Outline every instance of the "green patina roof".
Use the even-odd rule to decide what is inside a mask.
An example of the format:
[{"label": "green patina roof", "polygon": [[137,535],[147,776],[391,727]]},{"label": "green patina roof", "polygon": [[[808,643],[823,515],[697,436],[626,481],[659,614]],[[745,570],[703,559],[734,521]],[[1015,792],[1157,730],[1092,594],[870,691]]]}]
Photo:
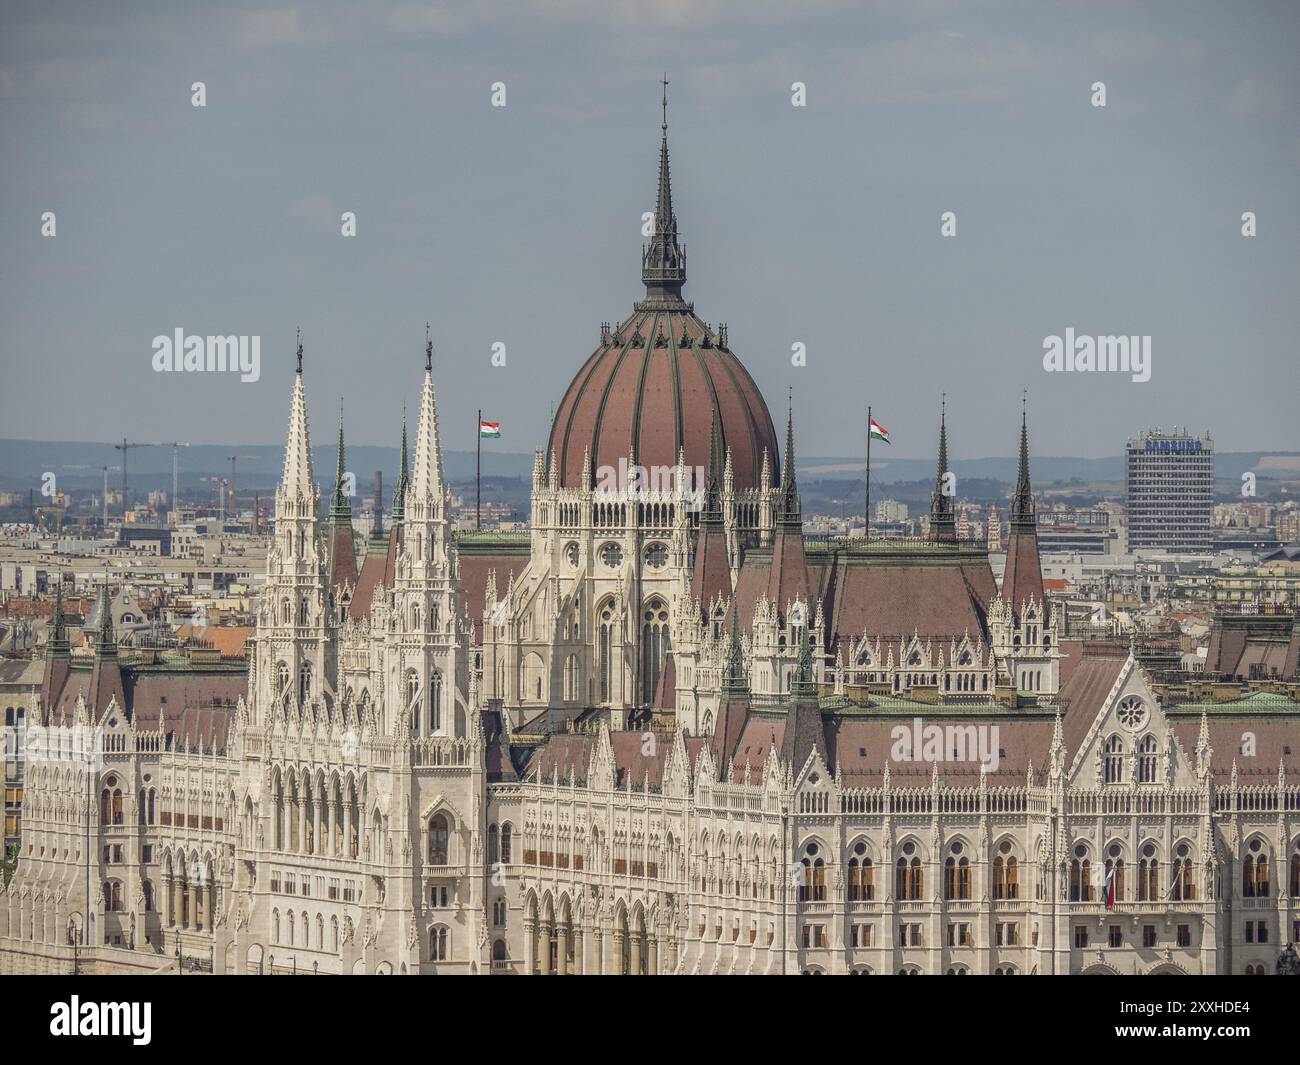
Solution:
[{"label": "green patina roof", "polygon": [[1220,702],[1206,701],[1174,703],[1164,706],[1166,714],[1185,715],[1199,715],[1203,712],[1208,715],[1241,714],[1300,714],[1300,702],[1282,693],[1259,691],[1238,699]]}]

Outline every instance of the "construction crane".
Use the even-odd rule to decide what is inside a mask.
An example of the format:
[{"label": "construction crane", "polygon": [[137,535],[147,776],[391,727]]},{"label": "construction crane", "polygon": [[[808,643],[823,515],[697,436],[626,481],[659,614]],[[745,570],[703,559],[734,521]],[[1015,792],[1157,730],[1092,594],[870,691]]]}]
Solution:
[{"label": "construction crane", "polygon": [[238,454],[224,457],[231,463],[231,477],[229,483],[230,509],[235,520],[238,520],[238,510],[236,494],[236,484],[237,460],[256,460],[256,455]]},{"label": "construction crane", "polygon": [[92,470],[96,469],[101,470],[103,475],[102,522],[104,528],[108,527],[108,501],[109,497],[108,478],[109,471],[118,471],[120,467],[107,465],[97,466],[77,464],[79,465],[62,465],[60,469]]},{"label": "construction crane", "polygon": [[219,521],[224,525],[226,510],[226,491],[230,484],[228,480],[222,477],[214,476],[200,477],[201,481],[212,483],[218,486],[219,498]]},{"label": "construction crane", "polygon": [[172,524],[179,524],[179,508],[178,495],[179,489],[178,466],[178,448],[191,446],[188,442],[165,442],[162,446],[170,446],[172,450],[172,485],[171,504]]},{"label": "construction crane", "polygon": [[112,445],[115,449],[121,451],[123,458],[121,466],[122,478],[122,509],[123,521],[125,524],[127,509],[129,504],[128,497],[127,457],[129,449],[139,447],[164,446],[154,442],[130,442],[124,437],[121,443]]}]

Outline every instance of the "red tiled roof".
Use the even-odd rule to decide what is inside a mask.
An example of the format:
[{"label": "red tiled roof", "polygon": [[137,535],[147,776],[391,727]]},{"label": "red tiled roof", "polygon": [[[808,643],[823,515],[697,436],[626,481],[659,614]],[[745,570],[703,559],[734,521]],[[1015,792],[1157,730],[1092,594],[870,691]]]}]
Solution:
[{"label": "red tiled roof", "polygon": [[[768,452],[774,474],[777,468],[776,435],[762,394],[734,353],[716,348],[717,337],[691,310],[661,308],[638,310],[617,328],[620,343],[602,344],[577,373],[559,405],[545,454],[556,453],[563,487],[589,487],[580,485],[585,451],[589,451],[593,472],[604,466],[617,470],[633,448],[638,466],[674,468],[683,449],[688,467],[704,469],[708,466],[713,409],[718,410],[724,445],[731,451],[736,488],[758,488],[764,451]],[[634,334],[642,337],[642,347],[633,346]],[[711,347],[705,348],[701,342],[707,334]],[[655,341],[663,333],[663,347]]]}]

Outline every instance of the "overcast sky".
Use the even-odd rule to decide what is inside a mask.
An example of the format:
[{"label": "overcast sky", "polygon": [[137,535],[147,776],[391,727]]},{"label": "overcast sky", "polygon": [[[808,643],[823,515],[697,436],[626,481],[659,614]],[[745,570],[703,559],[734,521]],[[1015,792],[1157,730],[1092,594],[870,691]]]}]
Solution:
[{"label": "overcast sky", "polygon": [[[452,4],[34,3],[0,7],[0,437],[269,443],[283,439],[296,327],[302,326],[316,443],[326,443],[343,396],[352,441],[395,443],[402,401],[417,398],[426,320],[432,322],[445,447],[473,447],[475,408],[504,424],[500,449],[526,451],[544,441],[551,406],[598,342],[600,321],[625,318],[640,293],[641,214],[654,206],[662,72],[667,71],[675,205],[689,257],[687,295],[705,320],[728,322],[730,341],[764,390],[778,425],[791,384],[802,455],[860,454],[866,404],[894,434],[896,457],[932,454],[940,392],[946,388],[955,457],[1014,453],[1021,390],[1028,388],[1034,452],[1094,456],[1118,453],[1126,436],[1150,424],[1186,423],[1225,450],[1299,449],[1300,238],[1300,5],[1290,3],[835,3],[609,0]],[[261,381],[153,372],[151,340],[176,330],[262,337]],[[1152,378],[1044,372],[1043,338],[1066,331],[1152,336]],[[342,212],[356,212],[357,237],[340,235]],[[956,236],[939,236],[943,211],[956,212]],[[1242,237],[1242,212],[1256,212],[1258,236]],[[791,106],[792,82],[806,83],[807,107]],[[490,366],[493,343],[506,344],[507,367]],[[807,367],[790,366],[793,343],[806,344]],[[193,82],[205,82],[207,107],[191,106]],[[506,107],[492,107],[492,83],[506,84]],[[1106,107],[1092,106],[1092,83],[1105,82]],[[41,236],[45,211],[56,214],[57,236]]]}]

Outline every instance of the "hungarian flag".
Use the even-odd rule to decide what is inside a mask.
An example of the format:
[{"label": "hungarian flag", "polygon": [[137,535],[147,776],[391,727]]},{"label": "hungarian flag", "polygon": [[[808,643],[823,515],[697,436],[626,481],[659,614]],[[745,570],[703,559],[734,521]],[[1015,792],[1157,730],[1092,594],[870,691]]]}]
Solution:
[{"label": "hungarian flag", "polygon": [[888,430],[878,424],[874,418],[869,418],[869,434],[870,438],[882,441],[888,445],[890,442],[890,434]]},{"label": "hungarian flag", "polygon": [[500,422],[479,421],[479,434],[481,438],[501,438]]},{"label": "hungarian flag", "polygon": [[1115,869],[1113,865],[1105,869],[1102,885],[1101,895],[1107,910],[1112,910],[1115,902]]}]

